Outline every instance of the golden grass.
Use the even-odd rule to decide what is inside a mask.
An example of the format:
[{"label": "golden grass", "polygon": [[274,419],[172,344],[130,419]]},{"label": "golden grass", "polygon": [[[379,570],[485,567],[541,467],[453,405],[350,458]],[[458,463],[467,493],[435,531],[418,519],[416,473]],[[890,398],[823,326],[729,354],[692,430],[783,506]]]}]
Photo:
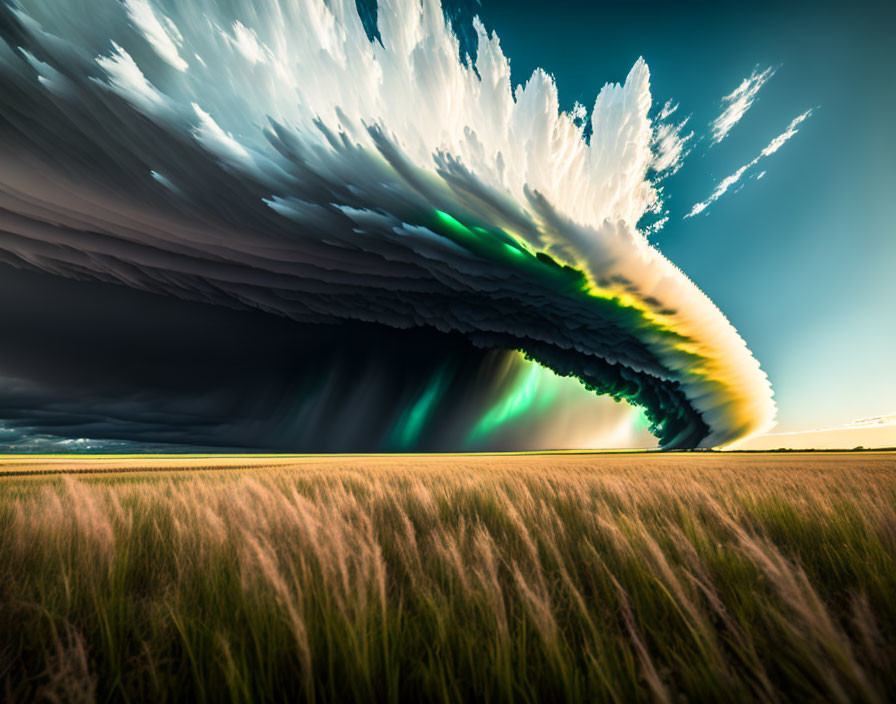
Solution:
[{"label": "golden grass", "polygon": [[[896,685],[896,462],[894,454],[651,454],[627,455],[500,455],[178,458],[0,460],[0,552],[0,698],[10,701],[256,701],[260,700],[419,701],[635,701],[639,700],[886,701]],[[89,473],[45,477],[13,474],[47,470]],[[187,471],[198,463],[219,471]]]}]

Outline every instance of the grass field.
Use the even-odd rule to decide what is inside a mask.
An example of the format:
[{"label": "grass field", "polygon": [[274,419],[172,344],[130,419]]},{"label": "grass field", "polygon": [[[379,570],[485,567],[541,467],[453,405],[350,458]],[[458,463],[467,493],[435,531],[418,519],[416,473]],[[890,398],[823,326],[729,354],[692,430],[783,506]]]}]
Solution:
[{"label": "grass field", "polygon": [[896,694],[896,453],[678,454],[610,454],[179,458],[0,458],[0,699],[7,701],[497,701],[886,701]]}]

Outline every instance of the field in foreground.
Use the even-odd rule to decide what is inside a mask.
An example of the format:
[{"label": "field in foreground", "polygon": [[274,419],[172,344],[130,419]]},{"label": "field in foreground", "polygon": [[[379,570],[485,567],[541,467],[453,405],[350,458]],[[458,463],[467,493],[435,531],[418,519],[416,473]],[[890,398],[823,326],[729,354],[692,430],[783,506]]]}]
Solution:
[{"label": "field in foreground", "polygon": [[0,460],[0,619],[0,698],[9,701],[287,701],[299,699],[338,701],[681,701],[887,701],[896,691],[896,457],[893,453],[652,454],[214,458]]}]

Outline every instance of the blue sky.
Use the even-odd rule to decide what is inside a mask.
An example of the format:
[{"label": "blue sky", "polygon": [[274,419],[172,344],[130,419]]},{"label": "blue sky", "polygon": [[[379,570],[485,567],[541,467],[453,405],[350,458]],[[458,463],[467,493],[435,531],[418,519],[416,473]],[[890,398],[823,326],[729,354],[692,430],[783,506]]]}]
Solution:
[{"label": "blue sky", "polygon": [[[285,157],[262,128],[275,116],[300,143],[323,148],[327,132],[310,119],[354,106],[354,120],[390,125],[424,169],[445,145],[442,119],[454,131],[448,154],[478,164],[477,143],[457,127],[499,127],[506,93],[483,103],[476,77],[466,71],[458,94],[439,67],[455,64],[454,46],[437,21],[406,47],[402,31],[416,31],[418,13],[410,0],[383,30],[398,61],[373,59],[363,32],[345,34],[365,49],[346,62],[328,60],[329,34],[307,30],[309,16],[323,28],[333,19],[321,3],[190,3],[105,0],[91,19],[34,0],[27,23],[0,2],[0,24],[18,29],[0,42],[0,140],[8,157],[0,186],[32,199],[12,200],[15,226],[0,243],[0,327],[7,335],[0,351],[0,445],[115,442],[317,450],[374,449],[449,365],[458,375],[440,409],[427,447],[454,447],[468,424],[520,386],[470,338],[445,332],[481,329],[480,300],[514,304],[500,319],[515,323],[505,339],[487,338],[494,347],[526,350],[531,326],[553,327],[564,311],[525,303],[529,281],[500,295],[476,282],[458,286],[452,263],[416,250],[424,231],[438,237],[446,221],[405,212],[406,204],[429,197],[396,172],[397,191],[374,169],[317,165],[314,178],[283,179],[267,167]],[[889,195],[896,191],[895,85],[890,35],[896,8],[866,3],[616,4],[447,0],[446,12],[467,49],[476,13],[498,35],[517,84],[541,67],[556,78],[562,108],[583,119],[603,85],[633,76],[628,88],[606,92],[643,107],[647,61],[656,116],[668,100],[693,134],[682,166],[662,181],[666,223],[650,240],[725,312],[771,379],[779,410],[777,433],[764,438],[773,447],[896,445],[895,278],[896,250]],[[632,169],[621,147],[594,176],[600,188],[578,189],[575,172],[542,170],[538,140],[581,149],[575,129],[562,139],[540,120],[550,84],[537,81],[518,108],[529,128],[498,129],[489,153],[540,157],[517,169],[511,197],[521,200],[533,184],[583,220],[638,220],[654,193],[642,183],[650,132],[639,111],[637,133],[605,121],[599,146],[640,139],[642,159]],[[667,396],[636,395],[668,381],[686,414],[656,427],[688,445],[719,431],[766,427],[772,415],[767,386],[746,350],[736,343],[712,358],[724,384],[704,388],[705,373],[645,374],[632,392],[645,406]],[[406,288],[405,260],[393,256],[392,224],[349,221],[368,212],[387,213],[413,228],[401,244],[435,288]],[[610,370],[627,363],[643,341],[635,334],[623,345],[615,335],[594,349]],[[685,331],[696,340],[730,330],[706,301],[679,295],[670,299],[695,303],[704,327]],[[620,205],[601,209],[603,185],[623,183],[633,173],[639,189]],[[719,133],[719,119],[745,79],[753,102]],[[267,267],[242,255],[294,242],[297,252]],[[556,347],[568,350],[567,331],[601,332],[575,318]],[[544,246],[575,247],[575,236],[560,231]],[[410,327],[402,358],[392,351],[401,335],[391,326]],[[370,33],[375,0],[359,0]],[[127,221],[107,217],[110,193]],[[346,249],[334,243],[360,235],[364,244]],[[337,277],[316,261],[344,262]],[[252,291],[236,278],[231,266],[243,266]],[[115,281],[162,295],[113,289]],[[327,442],[308,418],[334,430]],[[629,274],[639,281],[640,259],[632,255]],[[345,295],[347,280],[365,294]],[[367,237],[373,225],[382,229],[380,241]],[[568,174],[541,184],[540,175]]]},{"label": "blue sky", "polygon": [[[469,8],[499,35],[518,83],[539,66],[556,76],[562,103],[569,108],[577,100],[589,107],[604,81],[621,81],[639,55],[650,65],[655,106],[669,99],[679,103],[678,117],[690,114],[695,146],[679,172],[665,181],[669,221],[653,242],[697,283],[732,321],[769,375],[775,390],[781,431],[838,425],[859,418],[896,412],[896,275],[896,244],[891,203],[896,192],[896,135],[890,126],[896,109],[896,86],[890,34],[896,10],[884,3],[613,3],[534,3],[486,0]],[[722,112],[721,100],[756,68],[776,68],[750,109],[722,142],[710,148],[709,123]],[[751,160],[797,116],[809,109],[814,111],[791,140],[743,176],[740,190],[733,188],[698,216],[683,219],[695,203],[706,199],[720,181]]]}]

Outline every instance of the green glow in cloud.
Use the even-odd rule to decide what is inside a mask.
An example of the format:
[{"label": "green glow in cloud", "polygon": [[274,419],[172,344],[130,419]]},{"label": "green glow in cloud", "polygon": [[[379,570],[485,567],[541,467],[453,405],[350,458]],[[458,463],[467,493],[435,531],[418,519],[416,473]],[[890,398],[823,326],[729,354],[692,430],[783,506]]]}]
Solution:
[{"label": "green glow in cloud", "polygon": [[406,409],[392,431],[389,445],[401,449],[409,449],[416,446],[430,416],[447,388],[448,375],[444,367],[435,373],[427,386],[410,407]]},{"label": "green glow in cloud", "polygon": [[470,432],[467,438],[467,444],[472,445],[488,437],[499,430],[506,423],[529,413],[537,413],[548,408],[558,394],[558,384],[564,381],[548,369],[534,362],[528,361],[518,374],[516,381],[512,388],[483,415]]}]

